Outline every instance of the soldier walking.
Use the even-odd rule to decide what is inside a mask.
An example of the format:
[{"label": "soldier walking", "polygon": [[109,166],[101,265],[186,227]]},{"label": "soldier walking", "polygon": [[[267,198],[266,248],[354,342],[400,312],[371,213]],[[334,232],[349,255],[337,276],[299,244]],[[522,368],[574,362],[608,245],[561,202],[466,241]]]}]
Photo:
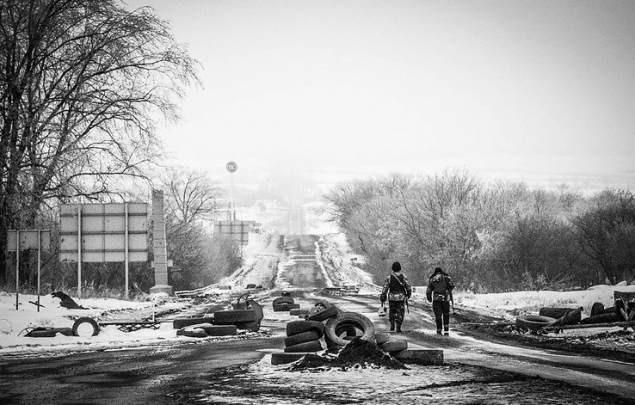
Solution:
[{"label": "soldier walking", "polygon": [[404,318],[407,301],[411,297],[412,289],[405,275],[401,274],[401,266],[399,262],[392,263],[392,272],[387,278],[382,290],[380,297],[382,305],[388,300],[389,304],[389,311],[390,331],[395,331],[401,333],[401,328]]},{"label": "soldier walking", "polygon": [[440,267],[436,267],[429,279],[429,283],[426,292],[426,297],[429,302],[432,302],[432,306],[435,317],[437,332],[437,334],[441,334],[443,329],[444,335],[449,335],[450,302],[452,299],[452,291],[455,286],[449,275],[443,271]]}]

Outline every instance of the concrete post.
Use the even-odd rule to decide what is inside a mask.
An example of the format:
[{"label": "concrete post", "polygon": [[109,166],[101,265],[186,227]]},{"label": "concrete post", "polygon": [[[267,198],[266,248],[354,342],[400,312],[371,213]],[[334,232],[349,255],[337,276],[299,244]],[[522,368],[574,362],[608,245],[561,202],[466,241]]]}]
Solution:
[{"label": "concrete post", "polygon": [[153,230],[154,273],[155,275],[155,286],[150,289],[151,293],[165,292],[171,295],[173,291],[171,286],[168,285],[167,258],[166,230],[165,226],[164,203],[164,195],[162,190],[153,190],[152,195],[152,208]]}]

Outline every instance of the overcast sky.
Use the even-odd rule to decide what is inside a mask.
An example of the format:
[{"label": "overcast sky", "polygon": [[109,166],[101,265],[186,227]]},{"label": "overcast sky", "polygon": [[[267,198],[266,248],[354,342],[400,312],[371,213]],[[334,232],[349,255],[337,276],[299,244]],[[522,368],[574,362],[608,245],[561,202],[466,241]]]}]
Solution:
[{"label": "overcast sky", "polygon": [[200,61],[203,89],[191,89],[181,105],[183,121],[163,131],[164,141],[178,161],[222,176],[229,159],[238,162],[237,183],[274,166],[309,170],[320,182],[396,172],[431,174],[447,168],[464,168],[480,177],[555,182],[567,181],[580,188],[635,187],[635,0],[462,0],[127,0],[131,7],[148,5],[171,24],[176,41],[188,44],[191,55]]}]

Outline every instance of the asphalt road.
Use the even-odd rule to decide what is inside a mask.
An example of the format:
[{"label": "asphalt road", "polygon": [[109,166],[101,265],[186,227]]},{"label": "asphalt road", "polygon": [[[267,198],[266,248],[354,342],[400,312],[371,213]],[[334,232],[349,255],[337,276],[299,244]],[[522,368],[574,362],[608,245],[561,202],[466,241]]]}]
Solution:
[{"label": "asphalt road", "polygon": [[0,360],[0,404],[108,404],[174,404],[179,391],[201,391],[206,385],[206,377],[232,365],[256,362],[265,355],[257,350],[283,346],[282,337],[214,342],[125,350],[90,352],[59,357]]}]

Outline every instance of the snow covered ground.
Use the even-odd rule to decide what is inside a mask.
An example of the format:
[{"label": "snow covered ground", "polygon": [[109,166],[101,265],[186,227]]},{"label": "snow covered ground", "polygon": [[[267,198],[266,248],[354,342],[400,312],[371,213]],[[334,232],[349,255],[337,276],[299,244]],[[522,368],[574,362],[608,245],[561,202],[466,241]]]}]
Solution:
[{"label": "snow covered ground", "polygon": [[[38,301],[36,296],[19,294],[17,310],[15,293],[0,290],[0,355],[16,353],[25,354],[54,350],[96,350],[167,343],[196,338],[177,337],[171,323],[162,324],[159,330],[145,329],[128,333],[119,331],[115,326],[105,326],[97,337],[71,337],[60,334],[52,338],[32,338],[23,336],[30,327],[72,327],[75,319],[85,316],[101,319],[107,318],[130,319],[151,316],[155,305],[163,311],[173,309],[186,308],[191,304],[181,300],[171,300],[161,296],[149,297],[149,301],[135,302],[112,299],[74,299],[87,310],[70,310],[60,306],[60,300],[49,295],[41,297],[42,308],[38,311],[37,306],[31,303]],[[635,285],[620,285],[616,286],[599,286],[583,291],[557,292],[553,291],[531,291],[490,294],[455,293],[455,303],[459,306],[470,308],[495,316],[512,319],[521,314],[537,314],[541,307],[583,307],[585,316],[589,315],[593,302],[602,302],[606,307],[613,306],[613,291],[635,292]],[[267,243],[267,238],[254,236],[243,250],[244,266],[217,285],[208,287],[206,291],[217,295],[218,303],[226,303],[237,294],[249,283],[258,284],[270,279],[273,273],[284,268],[286,258],[278,251],[276,242]],[[345,238],[326,220],[319,204],[308,204],[306,208],[307,233],[320,235],[327,243],[328,253],[341,267],[341,272],[350,276],[351,282],[364,281],[366,287],[359,294],[374,294],[370,277],[358,267],[353,265],[351,259],[361,262],[362,258],[352,254]],[[257,301],[271,298],[271,294],[266,289],[253,296]],[[286,315],[267,311],[264,317],[274,320]],[[424,300],[424,288],[419,288],[413,299]],[[221,289],[230,285],[231,291]]]}]

